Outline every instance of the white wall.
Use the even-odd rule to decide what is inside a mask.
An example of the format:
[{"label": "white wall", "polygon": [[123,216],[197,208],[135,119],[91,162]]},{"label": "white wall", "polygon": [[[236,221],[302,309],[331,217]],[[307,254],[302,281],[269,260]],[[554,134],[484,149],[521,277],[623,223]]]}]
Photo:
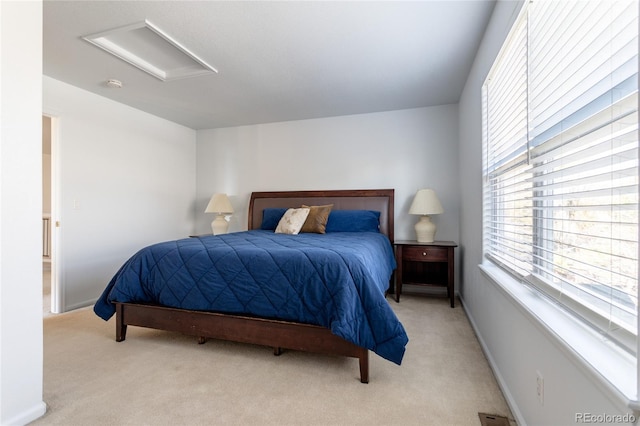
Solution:
[{"label": "white wall", "polygon": [[41,136],[42,2],[2,2],[0,4],[0,261],[0,425],[25,424],[44,414],[46,407],[43,401],[43,362],[41,224],[42,200]]},{"label": "white wall", "polygon": [[42,212],[47,214],[51,213],[51,159],[50,148],[51,140],[51,121],[50,117],[43,116],[42,119],[42,190],[43,194],[42,201]]},{"label": "white wall", "polygon": [[64,311],[94,303],[110,279],[126,259],[145,245],[170,239],[185,238],[193,232],[195,190],[196,186],[196,134],[193,130],[137,110],[48,77],[44,77],[44,112],[57,118],[57,151],[54,144],[54,172],[59,180],[58,216],[53,219],[60,221],[58,250],[54,250],[62,274]]},{"label": "white wall", "polygon": [[[460,293],[465,308],[474,325],[505,394],[520,424],[541,425],[566,425],[576,423],[576,413],[586,413],[615,415],[629,412],[622,402],[603,390],[602,385],[540,327],[530,316],[525,314],[511,298],[499,290],[495,284],[480,273],[478,266],[482,260],[482,153],[481,86],[522,4],[514,1],[498,1],[493,15],[469,76],[459,105],[460,121],[460,155],[459,166],[461,195],[460,222],[462,267]],[[544,373],[544,404],[539,404],[536,391],[536,370]]]},{"label": "white wall", "polygon": [[211,232],[212,215],[203,213],[209,199],[214,192],[228,192],[235,211],[230,223],[230,231],[246,230],[247,226],[247,210],[251,191],[394,188],[395,192],[395,239],[415,239],[414,225],[418,218],[407,213],[413,197],[418,189],[428,187],[435,189],[443,205],[445,213],[432,218],[438,227],[436,238],[442,240],[457,240],[459,195],[457,168],[458,145],[456,104],[435,107],[228,128],[198,131],[197,188],[196,228],[199,233]]}]

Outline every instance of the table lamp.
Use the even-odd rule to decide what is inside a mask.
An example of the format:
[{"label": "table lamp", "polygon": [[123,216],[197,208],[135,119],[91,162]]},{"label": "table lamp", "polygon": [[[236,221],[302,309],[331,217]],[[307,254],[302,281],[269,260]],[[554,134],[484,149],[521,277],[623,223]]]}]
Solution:
[{"label": "table lamp", "polygon": [[440,202],[435,192],[431,189],[419,189],[415,196],[408,214],[421,215],[420,220],[416,223],[415,228],[418,242],[433,242],[434,240],[436,229],[436,225],[431,222],[429,215],[440,214],[444,211]]},{"label": "table lamp", "polygon": [[217,217],[211,222],[212,231],[214,235],[226,234],[228,230],[229,225],[224,215],[229,215],[234,212],[233,208],[226,194],[222,193],[216,193],[211,198],[205,210],[205,213],[216,213]]}]

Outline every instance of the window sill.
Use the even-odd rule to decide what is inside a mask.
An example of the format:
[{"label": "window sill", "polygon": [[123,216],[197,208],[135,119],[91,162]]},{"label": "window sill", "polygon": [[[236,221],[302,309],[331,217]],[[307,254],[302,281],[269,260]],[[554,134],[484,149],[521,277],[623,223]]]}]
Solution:
[{"label": "window sill", "polygon": [[636,358],[616,345],[544,296],[489,262],[478,265],[484,275],[526,315],[555,343],[588,374],[594,377],[603,388],[628,407],[634,410],[640,410],[637,392]]}]

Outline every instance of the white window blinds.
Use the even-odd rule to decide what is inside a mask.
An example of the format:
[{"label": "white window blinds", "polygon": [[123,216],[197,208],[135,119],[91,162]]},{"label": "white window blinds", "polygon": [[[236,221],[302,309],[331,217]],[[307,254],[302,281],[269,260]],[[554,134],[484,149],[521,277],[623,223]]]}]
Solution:
[{"label": "white window blinds", "polygon": [[634,1],[553,1],[537,0],[530,3],[514,27],[484,86],[484,154],[485,158],[484,231],[486,256],[555,299],[634,351],[637,332],[638,229],[638,3]]}]

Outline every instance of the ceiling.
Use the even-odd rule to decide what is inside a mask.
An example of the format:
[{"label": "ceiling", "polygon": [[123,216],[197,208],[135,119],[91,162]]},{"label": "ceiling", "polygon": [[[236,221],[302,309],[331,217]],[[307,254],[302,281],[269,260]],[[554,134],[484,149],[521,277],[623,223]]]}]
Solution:
[{"label": "ceiling", "polygon": [[[363,1],[60,1],[44,0],[44,74],[56,79],[194,129],[214,128],[385,111],[457,103],[477,49],[495,4],[495,0]],[[145,21],[152,23],[216,69],[218,73],[173,80],[164,82],[85,41],[81,37]],[[107,79],[121,80],[122,89],[107,88]]]}]

